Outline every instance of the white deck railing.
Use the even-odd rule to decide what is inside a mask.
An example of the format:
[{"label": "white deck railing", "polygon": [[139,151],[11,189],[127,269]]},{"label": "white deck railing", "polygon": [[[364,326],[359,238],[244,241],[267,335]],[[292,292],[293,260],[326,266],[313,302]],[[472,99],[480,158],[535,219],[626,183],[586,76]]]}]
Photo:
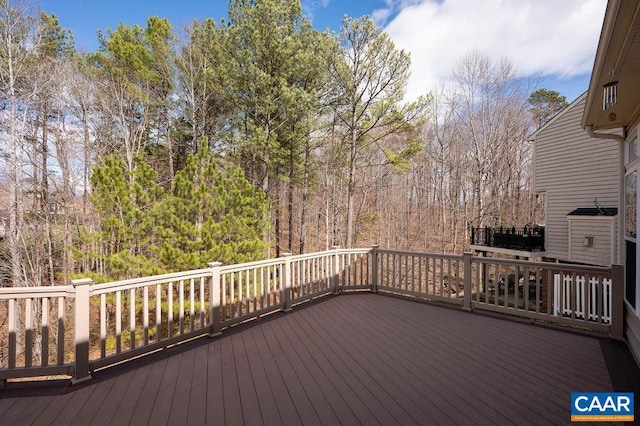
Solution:
[{"label": "white deck railing", "polygon": [[[477,257],[470,254],[452,255],[373,249],[339,249],[234,265],[210,264],[204,269],[92,285],[91,279],[75,280],[71,286],[20,288],[0,288],[0,384],[10,378],[68,374],[77,382],[90,378],[90,372],[200,336],[215,336],[233,325],[279,311],[288,311],[297,304],[327,295],[348,291],[369,291],[452,304],[467,310],[487,310],[604,332],[616,338],[622,338],[622,288],[621,267],[602,268]],[[590,281],[589,291],[576,279],[577,286],[566,285],[560,290],[553,277],[584,277]]]},{"label": "white deck railing", "polygon": [[587,313],[589,320],[597,320],[600,315],[604,324],[610,323],[611,295],[611,279],[599,276],[595,276],[571,274],[559,274],[554,274],[554,315],[571,315],[572,310],[577,318],[584,318]]}]

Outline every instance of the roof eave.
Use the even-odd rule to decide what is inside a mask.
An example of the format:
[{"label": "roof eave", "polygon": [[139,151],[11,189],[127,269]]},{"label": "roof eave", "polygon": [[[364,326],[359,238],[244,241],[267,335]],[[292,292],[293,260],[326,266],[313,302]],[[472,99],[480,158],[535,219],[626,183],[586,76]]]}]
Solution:
[{"label": "roof eave", "polygon": [[622,53],[629,42],[630,30],[638,18],[638,13],[640,6],[638,2],[627,2],[620,0],[609,0],[606,10],[593,68],[584,112],[581,123],[582,127],[592,126],[594,130],[602,130],[627,126],[637,111],[616,111],[617,119],[612,119],[608,113],[602,111],[603,85],[617,79],[621,70],[615,69],[619,64]]}]

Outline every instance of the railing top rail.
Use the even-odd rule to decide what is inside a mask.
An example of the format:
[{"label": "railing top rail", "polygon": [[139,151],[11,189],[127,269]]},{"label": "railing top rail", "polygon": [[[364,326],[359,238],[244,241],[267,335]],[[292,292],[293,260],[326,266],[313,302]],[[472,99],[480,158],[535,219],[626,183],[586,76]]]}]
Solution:
[{"label": "railing top rail", "polygon": [[443,254],[423,252],[413,251],[407,251],[388,249],[379,249],[379,252],[390,253],[394,254],[414,256],[431,257],[444,259],[459,260],[463,260],[463,255],[447,254]]},{"label": "railing top rail", "polygon": [[350,254],[364,254],[369,253],[371,252],[371,248],[352,248],[348,249],[338,249],[338,253],[345,254],[343,253]]},{"label": "railing top rail", "polygon": [[0,299],[24,299],[38,297],[44,298],[51,297],[59,297],[73,294],[73,286],[40,286],[38,287],[6,287],[0,288]]},{"label": "railing top rail", "polygon": [[285,261],[283,257],[278,258],[263,260],[248,262],[240,264],[229,265],[225,265],[221,267],[221,273],[228,273],[237,272],[260,267],[273,266],[283,264]]},{"label": "railing top rail", "polygon": [[[321,258],[329,256],[334,254],[337,252],[334,250],[328,250],[324,251],[311,253],[305,253],[291,256],[291,261],[305,260],[308,259],[317,258]],[[342,250],[338,250],[339,253]]]},{"label": "railing top rail", "polygon": [[472,259],[473,262],[509,265],[518,266],[538,268],[560,270],[567,271],[586,272],[607,273],[611,273],[612,269],[611,267],[607,267],[583,265],[558,263],[521,260],[473,256]]},{"label": "railing top rail", "polygon": [[159,275],[137,278],[109,282],[107,283],[93,284],[91,287],[91,294],[96,295],[121,290],[125,290],[169,282],[198,278],[210,275],[210,269],[200,269],[194,270]]}]

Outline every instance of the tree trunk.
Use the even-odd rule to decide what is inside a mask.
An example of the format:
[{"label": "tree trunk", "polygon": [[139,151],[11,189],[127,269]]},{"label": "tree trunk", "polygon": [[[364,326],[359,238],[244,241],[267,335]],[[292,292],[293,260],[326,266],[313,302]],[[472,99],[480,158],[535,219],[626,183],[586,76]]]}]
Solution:
[{"label": "tree trunk", "polygon": [[45,102],[42,111],[42,143],[41,154],[42,156],[41,173],[42,171],[40,196],[41,204],[40,208],[43,214],[45,229],[47,254],[48,278],[49,285],[55,285],[55,279],[53,247],[53,235],[51,210],[49,201],[50,195],[49,191],[48,160],[49,109],[47,101]]},{"label": "tree trunk", "polygon": [[294,224],[294,192],[295,168],[294,161],[295,153],[294,149],[295,147],[293,141],[290,143],[289,158],[289,181],[287,185],[287,198],[288,232],[288,244],[287,252],[293,253],[293,242],[294,234],[293,236]]},{"label": "tree trunk", "polygon": [[351,248],[354,241],[353,235],[354,231],[354,200],[356,184],[356,168],[357,128],[355,106],[355,100],[354,102],[354,108],[352,112],[351,132],[350,133],[351,138],[350,143],[350,161],[348,185],[347,198],[347,202],[346,247]]},{"label": "tree trunk", "polygon": [[9,211],[9,235],[8,239],[9,251],[11,258],[11,278],[12,286],[19,287],[24,286],[24,281],[22,277],[22,259],[20,245],[22,240],[23,218],[22,167],[17,154],[22,152],[22,144],[19,139],[17,127],[17,112],[16,77],[14,72],[13,43],[11,33],[5,38],[8,70],[9,111],[10,166],[9,187],[10,204]]},{"label": "tree trunk", "polygon": [[310,182],[309,183],[310,171],[310,153],[311,149],[310,147],[309,138],[307,138],[305,148],[304,171],[302,194],[300,219],[299,236],[299,253],[301,254],[305,253],[307,225],[307,209],[309,188]]}]

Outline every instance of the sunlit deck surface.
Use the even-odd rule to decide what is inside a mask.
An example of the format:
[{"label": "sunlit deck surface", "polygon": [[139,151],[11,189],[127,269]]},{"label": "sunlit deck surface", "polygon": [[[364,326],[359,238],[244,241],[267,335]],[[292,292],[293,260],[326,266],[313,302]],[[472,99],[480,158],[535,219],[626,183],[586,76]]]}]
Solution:
[{"label": "sunlit deck surface", "polygon": [[0,394],[0,424],[300,424],[309,425],[366,424],[569,424],[571,391],[625,391],[640,376],[623,343],[427,304],[372,294],[356,294],[332,297],[240,326],[216,339],[202,339],[93,374],[95,378],[81,385],[26,385],[11,383]]}]

